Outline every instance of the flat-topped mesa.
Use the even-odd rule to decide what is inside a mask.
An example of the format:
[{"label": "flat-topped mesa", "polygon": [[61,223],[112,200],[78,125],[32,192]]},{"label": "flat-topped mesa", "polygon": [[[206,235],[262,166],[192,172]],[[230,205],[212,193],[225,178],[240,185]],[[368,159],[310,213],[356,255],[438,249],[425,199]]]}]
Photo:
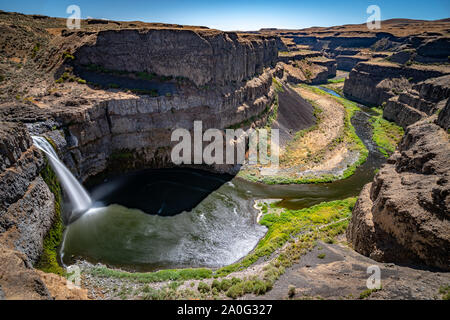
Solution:
[{"label": "flat-topped mesa", "polygon": [[[264,68],[273,66],[277,63],[279,38],[272,36],[242,34],[212,30],[162,29],[133,29],[100,31],[86,35],[87,39],[74,53],[76,63],[84,65],[94,64],[110,70],[153,73],[164,76],[181,77],[189,79],[199,86],[211,83],[220,85],[249,79],[262,72]],[[67,37],[72,34],[66,32]]]}]

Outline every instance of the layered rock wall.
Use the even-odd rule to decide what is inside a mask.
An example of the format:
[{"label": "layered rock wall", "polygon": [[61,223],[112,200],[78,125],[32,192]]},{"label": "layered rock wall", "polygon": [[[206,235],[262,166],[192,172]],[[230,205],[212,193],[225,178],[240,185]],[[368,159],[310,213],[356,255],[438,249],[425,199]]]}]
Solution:
[{"label": "layered rock wall", "polygon": [[443,109],[450,95],[450,75],[429,79],[416,85],[414,85],[412,89],[407,90],[399,95],[389,99],[386,104],[383,111],[383,116],[388,120],[393,121],[405,128],[410,125],[422,119],[435,113],[439,110]]},{"label": "layered rock wall", "polygon": [[155,73],[159,75],[188,78],[199,86],[211,83],[222,85],[230,82],[253,78],[254,74],[262,73],[264,68],[273,66],[277,63],[279,41],[278,37],[271,37],[241,34],[211,30],[144,29],[142,30],[117,30],[103,31],[90,35],[85,36],[85,43],[78,48],[74,54],[77,62],[81,64],[95,64],[111,70]]},{"label": "layered rock wall", "polygon": [[397,95],[402,91],[406,89],[412,88],[413,84],[432,78],[440,77],[450,73],[449,67],[417,66],[403,66],[396,64],[384,62],[359,62],[349,74],[349,78],[345,81],[344,90],[344,94],[350,99],[372,106],[380,106],[384,102]]}]

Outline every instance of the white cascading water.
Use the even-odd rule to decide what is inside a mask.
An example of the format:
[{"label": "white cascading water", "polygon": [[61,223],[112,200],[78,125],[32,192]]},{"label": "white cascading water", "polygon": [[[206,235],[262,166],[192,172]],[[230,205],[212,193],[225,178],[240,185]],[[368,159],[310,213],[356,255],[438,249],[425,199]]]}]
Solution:
[{"label": "white cascading water", "polygon": [[89,195],[82,185],[77,180],[63,163],[62,163],[57,154],[49,142],[45,138],[37,136],[32,136],[33,141],[35,146],[45,153],[67,196],[68,197],[72,207],[72,214],[79,215],[88,210],[92,206],[92,201]]}]

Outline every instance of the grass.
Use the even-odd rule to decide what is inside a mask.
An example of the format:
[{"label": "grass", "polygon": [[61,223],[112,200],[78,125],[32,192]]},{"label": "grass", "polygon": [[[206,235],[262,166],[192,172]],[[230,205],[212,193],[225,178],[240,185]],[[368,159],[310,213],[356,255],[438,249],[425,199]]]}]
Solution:
[{"label": "grass", "polygon": [[450,300],[450,286],[448,285],[444,285],[446,286],[441,286],[439,290],[439,294],[441,294],[443,300]]},{"label": "grass", "polygon": [[379,288],[379,289],[376,288],[374,289],[368,289],[364,291],[360,294],[359,299],[365,299],[369,297],[374,293],[383,289]]},{"label": "grass", "polygon": [[110,277],[123,279],[127,279],[142,283],[149,283],[169,281],[182,281],[196,279],[198,280],[210,278],[213,276],[213,271],[207,268],[187,269],[171,269],[161,270],[156,272],[142,273],[132,273],[119,270],[110,269],[106,267],[95,267],[89,271],[92,275],[100,277]]},{"label": "grass", "polygon": [[404,133],[403,128],[399,126],[392,122],[385,120],[382,116],[382,110],[378,108],[373,108],[371,109],[378,114],[370,119],[372,126],[372,138],[378,147],[379,151],[386,157],[388,157],[394,152]]},{"label": "grass", "polygon": [[274,77],[272,79],[272,83],[274,87],[276,92],[279,93],[285,92],[284,91],[282,84]]},{"label": "grass", "polygon": [[326,82],[333,84],[346,82],[344,81],[347,79],[343,78],[339,78],[337,79],[328,79],[328,81]]},{"label": "grass", "polygon": [[[353,175],[357,168],[364,163],[367,159],[369,152],[365,145],[356,133],[355,129],[351,123],[352,118],[360,109],[357,104],[344,98],[334,96],[318,88],[303,84],[300,86],[321,95],[325,95],[334,99],[339,103],[344,106],[345,110],[344,127],[344,132],[342,137],[338,137],[343,140],[350,151],[356,151],[359,153],[359,157],[357,161],[345,169],[342,175],[336,175],[328,174],[317,177],[317,176],[304,177],[300,178],[294,178],[283,176],[269,176],[261,177],[245,173],[241,173],[238,175],[250,181],[264,183],[269,185],[282,184],[302,184],[327,183],[342,179],[345,179]],[[318,128],[318,124],[315,125],[309,128],[298,132],[294,139],[302,138],[307,133]],[[320,115],[319,107],[315,105],[315,116]],[[342,141],[333,141],[336,143],[340,143]]]},{"label": "grass", "polygon": [[[206,268],[190,269],[172,269],[146,273],[133,273],[101,267],[96,267],[86,271],[94,276],[125,279],[141,283],[150,283],[172,281],[168,286],[160,290],[153,289],[146,285],[142,290],[144,294],[143,299],[148,299],[217,298],[221,295],[234,299],[248,293],[262,295],[271,290],[276,280],[285,272],[285,268],[289,267],[305,253],[314,247],[317,239],[327,239],[343,233],[347,226],[356,198],[348,198],[348,199],[322,203],[313,207],[300,210],[292,210],[284,209],[280,214],[278,210],[272,212],[270,208],[275,208],[276,204],[265,204],[266,213],[260,223],[268,228],[268,231],[255,250],[239,262],[216,270]],[[281,253],[263,268],[261,274],[241,279],[236,277],[231,278],[223,278],[233,272],[243,270],[262,258],[269,258],[276,250],[285,247]],[[189,280],[201,280],[215,278],[210,285],[205,282],[198,283],[196,291],[188,289],[176,290],[180,283]]]},{"label": "grass", "polygon": [[[268,257],[274,252],[296,236],[303,232],[308,233],[315,230],[318,226],[334,222],[343,218],[348,218],[351,214],[356,198],[350,198],[345,200],[339,200],[331,202],[325,202],[309,208],[298,210],[291,210],[285,209],[281,214],[273,213],[265,214],[260,223],[268,228],[266,235],[258,244],[254,251],[239,262],[219,269],[215,272],[215,276],[225,276],[233,272],[246,269],[261,258]],[[270,207],[275,207],[277,204],[270,204]]]}]

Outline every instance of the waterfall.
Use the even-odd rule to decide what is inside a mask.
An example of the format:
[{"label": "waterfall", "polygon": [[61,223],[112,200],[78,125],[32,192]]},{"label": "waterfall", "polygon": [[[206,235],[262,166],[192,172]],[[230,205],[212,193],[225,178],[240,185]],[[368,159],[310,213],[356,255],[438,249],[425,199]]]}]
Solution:
[{"label": "waterfall", "polygon": [[69,200],[72,207],[72,214],[68,221],[72,221],[91,207],[92,201],[86,190],[83,187],[72,174],[59,158],[57,154],[49,142],[45,138],[37,136],[32,136],[35,146],[45,153],[49,161],[49,162],[58,178]]}]

